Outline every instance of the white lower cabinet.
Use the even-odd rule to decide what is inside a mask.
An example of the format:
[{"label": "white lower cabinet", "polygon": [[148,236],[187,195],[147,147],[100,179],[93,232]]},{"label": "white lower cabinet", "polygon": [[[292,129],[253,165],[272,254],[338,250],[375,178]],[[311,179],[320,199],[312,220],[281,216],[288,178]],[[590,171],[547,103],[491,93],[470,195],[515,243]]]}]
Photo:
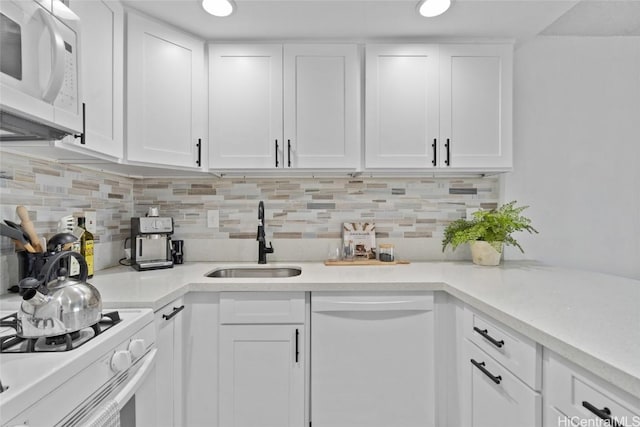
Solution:
[{"label": "white lower cabinet", "polygon": [[468,390],[469,408],[468,413],[469,417],[467,427],[541,427],[541,395],[531,389],[505,368],[472,343],[465,339],[464,348],[470,386]]},{"label": "white lower cabinet", "polygon": [[640,400],[544,348],[525,336],[448,295],[426,292],[264,292],[192,292],[156,312],[158,358],[156,368],[157,426],[222,427],[307,427],[312,422],[313,427],[564,427],[591,425],[640,426]]},{"label": "white lower cabinet", "polygon": [[544,412],[544,427],[599,426],[621,426],[628,427],[640,425],[640,398],[624,392],[598,378],[558,355],[545,349],[543,360],[544,382],[543,394],[545,399]]},{"label": "white lower cabinet", "polygon": [[301,427],[305,424],[306,381],[305,298],[305,292],[222,292],[220,300],[219,361],[219,425],[226,427]]},{"label": "white lower cabinet", "polygon": [[185,427],[218,427],[218,421],[218,340],[219,292],[190,292],[183,298],[186,306],[183,321],[183,337],[184,353],[183,382],[184,386],[183,417]]},{"label": "white lower cabinet", "polygon": [[494,320],[465,306],[459,313],[457,320],[463,327],[459,342],[458,371],[461,379],[459,395],[460,413],[460,423],[466,427],[542,427],[542,396],[540,392],[541,378],[541,349],[538,344]]},{"label": "white lower cabinet", "polygon": [[158,351],[156,362],[157,426],[180,426],[184,424],[182,419],[183,403],[183,351],[184,347],[183,332],[183,311],[185,307],[183,299],[179,298],[156,312],[155,319],[157,337],[156,342]]}]

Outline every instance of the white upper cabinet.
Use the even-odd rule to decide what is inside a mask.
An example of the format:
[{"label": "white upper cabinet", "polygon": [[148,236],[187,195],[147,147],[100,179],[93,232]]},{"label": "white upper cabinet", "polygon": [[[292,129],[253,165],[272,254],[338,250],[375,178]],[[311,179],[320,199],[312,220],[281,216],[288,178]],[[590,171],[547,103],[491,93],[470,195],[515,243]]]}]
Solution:
[{"label": "white upper cabinet", "polygon": [[203,42],[168,26],[132,13],[127,13],[127,108],[126,151],[127,161],[198,169],[201,165],[205,146],[205,117],[204,46]]},{"label": "white upper cabinet", "polygon": [[124,14],[122,6],[118,1],[102,0],[93,1],[71,0],[68,6],[80,17],[81,27],[81,38],[80,52],[83,102],[85,107],[85,137],[83,142],[80,138],[67,137],[62,145],[86,150],[91,154],[104,155],[108,158],[119,159],[123,158],[123,33]]},{"label": "white upper cabinet", "polygon": [[356,45],[284,45],[284,107],[285,167],[302,168],[331,168],[356,169],[359,165],[360,143],[360,88],[358,51]]},{"label": "white upper cabinet", "polygon": [[438,46],[422,45],[368,45],[366,49],[366,95],[365,168],[434,168],[434,156],[439,135],[438,54]]},{"label": "white upper cabinet", "polygon": [[441,45],[440,50],[440,166],[456,168],[489,169],[511,168],[512,162],[512,47],[508,45]]},{"label": "white upper cabinet", "polygon": [[369,45],[366,52],[366,98],[365,167],[371,169],[381,168],[390,169],[427,169],[432,168],[477,171],[491,171],[508,170],[512,165],[512,45],[411,45]]},{"label": "white upper cabinet", "polygon": [[210,108],[209,127],[209,168],[214,169],[234,169],[271,168],[281,166],[283,149],[282,126],[282,45],[219,45],[211,44],[209,48],[209,104]]},{"label": "white upper cabinet", "polygon": [[282,169],[295,168],[324,169],[328,168],[357,169],[359,165],[360,142],[360,103],[358,54],[356,45],[284,45],[212,45],[209,49],[210,112],[209,129],[211,169]]}]

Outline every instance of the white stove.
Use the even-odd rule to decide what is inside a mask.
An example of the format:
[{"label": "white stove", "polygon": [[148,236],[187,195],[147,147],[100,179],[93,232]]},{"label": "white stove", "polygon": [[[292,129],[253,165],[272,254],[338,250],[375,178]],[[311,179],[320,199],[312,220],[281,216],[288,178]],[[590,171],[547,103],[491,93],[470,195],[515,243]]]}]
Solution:
[{"label": "white stove", "polygon": [[[112,322],[106,319],[102,326],[81,331],[73,339],[83,341],[80,345],[72,344],[69,350],[69,338],[64,337],[57,343],[45,342],[44,338],[18,343],[0,353],[0,380],[3,390],[0,394],[0,426],[70,426],[91,424],[92,419],[116,408],[119,425],[153,424],[147,420],[141,422],[139,406],[153,403],[153,393],[137,393],[147,387],[145,383],[152,382],[151,389],[155,389],[155,342],[156,336],[152,309],[122,309],[118,310],[105,310],[103,314],[116,311],[120,321]],[[8,342],[7,336],[15,335],[15,329],[8,327],[0,327],[0,341]],[[5,318],[11,312],[1,312],[0,317]],[[19,352],[33,349],[37,352]]]}]

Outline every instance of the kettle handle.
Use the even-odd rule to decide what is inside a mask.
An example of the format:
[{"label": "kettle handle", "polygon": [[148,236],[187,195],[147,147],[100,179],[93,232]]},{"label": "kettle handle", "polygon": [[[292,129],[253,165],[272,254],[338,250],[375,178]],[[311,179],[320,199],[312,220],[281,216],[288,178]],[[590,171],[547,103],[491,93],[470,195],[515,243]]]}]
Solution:
[{"label": "kettle handle", "polygon": [[38,280],[42,281],[45,287],[48,283],[53,270],[62,258],[69,257],[75,257],[80,266],[80,272],[79,281],[86,282],[88,275],[88,266],[83,256],[79,253],[72,251],[61,251],[48,258],[39,275]]}]

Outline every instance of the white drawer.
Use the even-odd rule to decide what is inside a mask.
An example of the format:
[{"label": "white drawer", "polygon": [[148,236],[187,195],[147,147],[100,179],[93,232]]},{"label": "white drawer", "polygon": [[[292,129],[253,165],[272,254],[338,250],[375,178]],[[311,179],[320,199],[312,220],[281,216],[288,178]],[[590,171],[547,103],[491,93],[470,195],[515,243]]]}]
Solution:
[{"label": "white drawer", "polygon": [[464,308],[464,336],[474,343],[533,389],[541,391],[542,381],[542,375],[541,346],[534,341],[524,336],[496,321],[476,312],[468,307]]},{"label": "white drawer", "polygon": [[220,324],[262,324],[305,323],[305,292],[222,292],[220,296]]},{"label": "white drawer", "polygon": [[[545,426],[551,427],[588,425],[633,426],[640,426],[640,399],[630,395],[612,385],[607,383],[563,358],[545,349],[544,360],[544,366]],[[614,422],[606,423],[602,418],[610,417]]]},{"label": "white drawer", "polygon": [[464,339],[464,350],[463,369],[469,380],[469,406],[467,414],[468,418],[464,424],[470,427],[542,427],[542,398],[540,393],[532,390],[505,368],[479,348],[473,343]]}]

